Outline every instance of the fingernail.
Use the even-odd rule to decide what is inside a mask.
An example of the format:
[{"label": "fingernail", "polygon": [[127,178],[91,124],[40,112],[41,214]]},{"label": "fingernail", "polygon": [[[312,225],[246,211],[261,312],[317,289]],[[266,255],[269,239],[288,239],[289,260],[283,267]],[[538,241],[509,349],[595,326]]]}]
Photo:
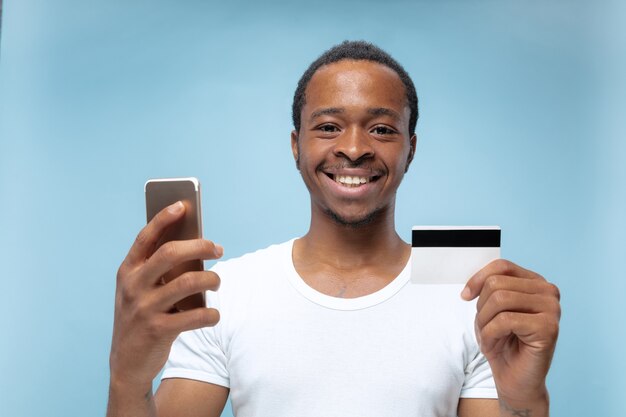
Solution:
[{"label": "fingernail", "polygon": [[182,211],[184,207],[181,201],[177,201],[177,202],[173,204],[168,207],[168,211],[173,214],[177,214],[181,212]]},{"label": "fingernail", "polygon": [[461,294],[461,298],[465,300],[469,300],[471,293],[470,288],[466,286],[462,291]]},{"label": "fingernail", "polygon": [[219,257],[223,256],[224,250],[224,249],[221,245],[217,244],[215,244],[215,255]]}]

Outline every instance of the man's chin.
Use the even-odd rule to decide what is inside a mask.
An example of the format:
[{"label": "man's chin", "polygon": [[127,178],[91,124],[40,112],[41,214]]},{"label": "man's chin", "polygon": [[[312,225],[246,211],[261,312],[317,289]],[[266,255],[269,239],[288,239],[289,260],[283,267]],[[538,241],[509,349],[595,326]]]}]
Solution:
[{"label": "man's chin", "polygon": [[382,213],[382,209],[379,209],[364,215],[348,216],[344,216],[329,209],[326,209],[326,214],[337,224],[344,227],[351,228],[355,229],[367,226],[371,224],[379,218]]}]

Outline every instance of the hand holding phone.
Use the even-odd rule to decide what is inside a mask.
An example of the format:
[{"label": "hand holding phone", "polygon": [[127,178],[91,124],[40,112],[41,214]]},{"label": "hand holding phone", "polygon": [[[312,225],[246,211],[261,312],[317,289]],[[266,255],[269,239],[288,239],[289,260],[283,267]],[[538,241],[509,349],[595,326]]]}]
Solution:
[{"label": "hand holding phone", "polygon": [[[205,259],[216,259],[222,256],[223,248],[205,239],[167,240],[186,237],[187,221],[199,225],[193,215],[187,216],[189,210],[196,210],[199,218],[199,198],[197,207],[180,199],[156,212],[139,234],[118,270],[115,303],[115,315],[110,359],[111,395],[142,395],[150,391],[152,382],[167,360],[172,343],[181,332],[215,325],[219,320],[219,312],[212,308],[201,307],[184,310],[181,306],[175,309],[181,311],[171,314],[180,301],[204,292],[208,290],[218,290],[220,279],[215,272],[186,268]],[[183,270],[182,275],[174,275]]]}]

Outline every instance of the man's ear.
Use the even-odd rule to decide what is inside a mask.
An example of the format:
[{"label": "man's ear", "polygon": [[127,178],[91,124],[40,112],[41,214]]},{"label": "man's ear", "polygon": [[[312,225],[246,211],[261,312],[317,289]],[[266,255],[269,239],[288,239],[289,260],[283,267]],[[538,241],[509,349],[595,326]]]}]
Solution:
[{"label": "man's ear", "polygon": [[407,160],[405,171],[405,173],[407,172],[410,165],[414,157],[416,146],[417,139],[416,134],[413,134],[410,139],[410,148]]},{"label": "man's ear", "polygon": [[291,145],[293,157],[296,164],[296,167],[299,171],[299,152],[298,137],[298,133],[296,130],[292,130],[291,135]]}]

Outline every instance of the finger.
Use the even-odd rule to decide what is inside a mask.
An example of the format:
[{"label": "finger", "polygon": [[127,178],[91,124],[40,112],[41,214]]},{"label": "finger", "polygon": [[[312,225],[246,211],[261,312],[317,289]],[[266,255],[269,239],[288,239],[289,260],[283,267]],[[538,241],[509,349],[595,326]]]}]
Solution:
[{"label": "finger", "polygon": [[219,322],[220,316],[218,310],[211,308],[195,308],[193,309],[179,312],[172,314],[165,313],[162,315],[159,327],[162,332],[167,335],[174,338],[178,336],[181,332],[206,327],[213,326]]},{"label": "finger", "polygon": [[156,252],[148,259],[142,268],[140,274],[140,280],[146,285],[151,285],[155,283],[167,272],[175,266],[187,261],[196,260],[217,259],[223,255],[223,247],[205,239],[191,239],[193,240],[173,241],[167,242],[158,248]]},{"label": "finger", "polygon": [[174,279],[163,286],[158,288],[155,293],[155,307],[162,312],[170,311],[174,304],[188,296],[198,293],[204,292],[208,290],[215,291],[219,288],[220,283],[220,279],[218,275],[211,271],[191,271],[183,274]]},{"label": "finger", "polygon": [[484,267],[468,280],[461,294],[462,299],[469,301],[473,299],[479,295],[486,280],[489,276],[496,275],[504,275],[530,279],[543,279],[541,276],[529,270],[527,270],[509,261],[502,259],[498,259],[493,261]]},{"label": "finger", "polygon": [[537,294],[550,291],[545,285],[551,285],[541,280],[526,279],[502,275],[492,275],[486,279],[479,296],[477,303],[477,310],[480,311],[483,306],[494,292],[505,290],[529,294]]},{"label": "finger", "polygon": [[483,328],[499,314],[503,312],[522,313],[544,313],[544,312],[556,314],[557,312],[555,307],[554,298],[548,295],[540,294],[529,294],[506,290],[498,290],[490,295],[488,300],[477,313],[476,318],[476,323],[479,329]]},{"label": "finger", "polygon": [[165,208],[155,215],[153,219],[143,228],[137,236],[124,262],[130,265],[135,265],[140,262],[142,262],[151,255],[157,242],[167,228],[169,226],[181,219],[185,211],[185,205],[179,201]]},{"label": "finger", "polygon": [[510,312],[506,311],[498,314],[483,327],[479,331],[479,335],[481,346],[481,351],[487,356],[499,342],[512,335],[516,336],[525,344],[540,349],[544,349],[548,347],[553,346],[558,334],[558,320],[554,317],[545,313],[528,313]]}]

